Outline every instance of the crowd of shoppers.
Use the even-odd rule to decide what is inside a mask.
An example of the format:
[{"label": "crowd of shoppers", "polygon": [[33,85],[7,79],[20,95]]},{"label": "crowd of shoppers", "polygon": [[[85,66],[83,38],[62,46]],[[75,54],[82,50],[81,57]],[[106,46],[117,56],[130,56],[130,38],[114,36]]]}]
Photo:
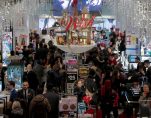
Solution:
[{"label": "crowd of shoppers", "polygon": [[[125,118],[129,118],[134,114],[129,111],[132,111],[133,106],[127,107],[126,103],[125,95],[130,93],[128,92],[131,91],[140,96],[135,99],[140,105],[138,112],[135,113],[135,116],[139,114],[144,116],[150,116],[150,91],[149,86],[151,79],[150,77],[151,73],[151,68],[148,60],[141,62],[139,57],[136,57],[136,61],[138,65],[137,69],[131,70],[127,72],[123,69],[123,65],[121,63],[119,59],[121,52],[125,51],[126,47],[125,37],[126,33],[120,33],[118,29],[111,29],[109,37],[109,45],[105,45],[104,43],[99,43],[96,47],[89,51],[85,52],[86,58],[81,62],[88,65],[89,65],[89,73],[87,79],[79,78],[75,83],[74,90],[73,94],[78,96],[78,102],[85,102],[87,109],[86,113],[90,113],[90,112],[88,107],[92,106],[97,110],[92,112],[91,113],[97,112],[95,117],[100,118],[102,115],[102,118],[110,118],[112,110],[114,118],[120,117],[119,109],[124,109]],[[63,62],[63,58],[64,52],[59,49],[53,45],[53,41],[51,40],[46,44],[44,39],[40,40],[40,36],[35,32],[30,32],[30,43],[28,47],[24,46],[23,51],[22,49],[23,58],[22,60],[26,68],[25,69],[23,77],[23,88],[17,92],[14,88],[15,88],[15,84],[13,81],[9,81],[9,88],[11,92],[10,102],[12,103],[7,113],[12,117],[9,118],[18,118],[14,116],[26,118],[58,118],[59,108],[59,93],[65,92],[66,88],[66,79],[67,75],[65,66]],[[127,88],[128,83],[132,85],[129,90]],[[141,95],[141,90],[144,92]],[[103,32],[102,35],[106,35]],[[113,53],[116,51],[118,53]]]}]

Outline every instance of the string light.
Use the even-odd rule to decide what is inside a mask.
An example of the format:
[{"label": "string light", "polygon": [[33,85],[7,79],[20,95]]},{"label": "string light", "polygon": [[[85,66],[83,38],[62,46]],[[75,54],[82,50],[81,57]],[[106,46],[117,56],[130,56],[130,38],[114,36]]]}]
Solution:
[{"label": "string light", "polygon": [[149,0],[103,0],[102,5],[105,6],[109,6],[110,8],[110,9],[114,10],[113,14],[115,17],[117,21],[117,27],[124,31],[125,30],[129,33],[133,33],[138,37],[142,37],[140,36],[145,35],[146,38],[149,39],[151,38],[151,20],[151,1]]}]

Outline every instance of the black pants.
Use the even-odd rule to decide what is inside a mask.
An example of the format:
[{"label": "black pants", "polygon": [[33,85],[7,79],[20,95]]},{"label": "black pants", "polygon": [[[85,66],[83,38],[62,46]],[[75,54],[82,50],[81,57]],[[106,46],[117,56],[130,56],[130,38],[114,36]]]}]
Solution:
[{"label": "black pants", "polygon": [[104,104],[102,110],[102,117],[105,118],[107,115],[107,118],[110,118],[110,112],[113,111],[114,118],[118,118],[118,108],[116,107],[114,107],[110,104]]}]

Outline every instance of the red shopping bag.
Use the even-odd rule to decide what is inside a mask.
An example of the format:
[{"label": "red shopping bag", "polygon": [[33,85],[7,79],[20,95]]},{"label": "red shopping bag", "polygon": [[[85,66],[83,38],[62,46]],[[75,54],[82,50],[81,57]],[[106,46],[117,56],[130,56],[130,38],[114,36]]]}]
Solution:
[{"label": "red shopping bag", "polygon": [[92,99],[92,98],[88,96],[84,96],[83,98],[84,102],[88,105]]}]

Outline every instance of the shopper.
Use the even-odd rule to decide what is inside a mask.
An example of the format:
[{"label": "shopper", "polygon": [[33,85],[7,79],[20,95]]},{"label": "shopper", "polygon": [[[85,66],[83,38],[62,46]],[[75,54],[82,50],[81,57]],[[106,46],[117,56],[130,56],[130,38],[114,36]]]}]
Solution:
[{"label": "shopper", "polygon": [[43,84],[43,80],[42,79],[44,75],[44,60],[37,60],[36,64],[34,65],[33,70],[34,71],[36,75],[40,86]]},{"label": "shopper", "polygon": [[89,96],[91,98],[90,105],[95,105],[95,106],[99,105],[98,96],[98,91],[95,81],[94,82],[93,78],[88,78],[87,80],[86,78],[85,85],[85,90],[86,88],[85,92],[86,96]]},{"label": "shopper", "polygon": [[9,81],[7,85],[7,87],[10,92],[10,97],[7,108],[5,112],[9,117],[11,115],[11,111],[12,105],[15,100],[17,97],[17,93],[15,89],[15,82],[13,81]]},{"label": "shopper", "polygon": [[74,91],[74,95],[77,95],[78,97],[78,102],[82,102],[82,99],[85,94],[84,81],[85,80],[80,79],[81,80],[77,80],[75,83]]},{"label": "shopper", "polygon": [[9,81],[8,84],[8,88],[10,91],[10,102],[13,102],[17,97],[17,91],[15,89],[15,82],[13,81]]},{"label": "shopper", "polygon": [[151,66],[149,66],[147,70],[146,75],[148,79],[149,84],[151,84]]},{"label": "shopper", "polygon": [[103,118],[110,118],[110,114],[112,110],[113,112],[114,118],[118,118],[118,104],[119,96],[117,91],[115,90],[117,89],[112,88],[111,83],[111,81],[110,80],[106,80],[105,83],[105,95],[103,96],[101,102],[102,100],[102,108],[103,114]]},{"label": "shopper", "polygon": [[0,63],[0,80],[2,83],[2,88],[0,89],[4,90],[5,88],[5,82],[4,84],[5,80],[4,82],[5,76],[5,72],[7,69],[5,66],[4,68],[2,63]]},{"label": "shopper", "polygon": [[150,88],[149,84],[144,84],[143,88],[143,92],[139,99],[139,106],[140,104],[139,109],[140,117],[146,117],[150,118],[151,116],[151,99],[150,92]]},{"label": "shopper", "polygon": [[140,57],[136,56],[135,61],[137,63],[137,67],[136,71],[139,71],[139,68],[144,64],[140,61]]},{"label": "shopper", "polygon": [[36,91],[39,84],[39,81],[38,81],[36,73],[33,71],[32,66],[33,65],[29,64],[27,66],[27,72],[24,72],[24,81],[28,81],[29,85],[29,87],[35,91]]},{"label": "shopper", "polygon": [[34,97],[35,93],[33,89],[29,88],[29,84],[28,81],[24,81],[26,82],[23,82],[23,90],[22,88],[19,92],[18,90],[18,98],[25,101],[29,104],[33,97]]},{"label": "shopper", "polygon": [[47,92],[43,95],[48,99],[48,101],[51,107],[51,109],[48,115],[48,118],[59,118],[58,114],[59,116],[58,112],[59,114],[59,95],[53,90],[53,86],[51,82],[50,84],[49,81],[46,85],[47,88]]},{"label": "shopper", "polygon": [[22,110],[21,105],[19,101],[14,101],[12,105],[12,109],[10,118],[24,118],[23,113],[23,108]]},{"label": "shopper", "polygon": [[145,75],[147,71],[150,65],[150,64],[149,60],[145,60],[143,64],[144,65],[144,69]]},{"label": "shopper", "polygon": [[50,118],[48,115],[49,111],[50,113],[51,107],[47,98],[43,95],[42,96],[43,89],[42,88],[38,88],[37,90],[37,94],[32,100],[29,107],[29,118]]}]

